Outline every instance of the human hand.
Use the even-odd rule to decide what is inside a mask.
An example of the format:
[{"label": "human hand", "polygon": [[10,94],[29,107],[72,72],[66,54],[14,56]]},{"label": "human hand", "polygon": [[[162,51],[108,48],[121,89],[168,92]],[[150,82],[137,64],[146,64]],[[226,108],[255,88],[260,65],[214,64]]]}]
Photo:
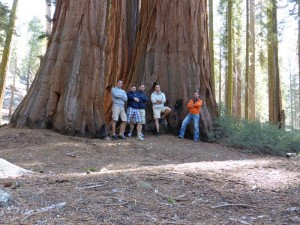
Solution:
[{"label": "human hand", "polygon": [[139,102],[139,98],[135,97],[134,96],[134,101]]}]

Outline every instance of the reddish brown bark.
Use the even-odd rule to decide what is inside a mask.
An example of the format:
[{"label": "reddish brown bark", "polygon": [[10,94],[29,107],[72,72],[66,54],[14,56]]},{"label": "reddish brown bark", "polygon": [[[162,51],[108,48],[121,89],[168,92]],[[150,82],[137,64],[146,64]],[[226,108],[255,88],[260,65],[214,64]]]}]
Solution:
[{"label": "reddish brown bark", "polygon": [[172,128],[178,127],[186,113],[186,104],[195,89],[200,89],[200,95],[205,102],[202,113],[204,131],[208,131],[212,123],[212,119],[216,114],[216,105],[211,89],[206,2],[193,0],[177,1],[170,0],[158,1],[142,1],[141,12],[141,20],[137,35],[138,13],[138,0],[119,1],[93,0],[58,0],[54,19],[54,24],[47,51],[35,80],[27,95],[14,114],[11,122],[14,127],[48,128],[56,130],[64,134],[97,137],[106,135],[105,125],[111,120],[111,96],[110,91],[118,79],[123,79],[127,87],[131,83],[137,84],[141,82],[145,82],[149,90],[155,81],[160,82],[163,90],[166,94],[173,111],[169,121]]},{"label": "reddish brown bark", "polygon": [[118,79],[122,79],[126,85],[126,82],[132,60],[133,49],[135,41],[138,24],[138,10],[139,0],[123,0],[121,1],[111,1],[110,11],[110,15],[108,23],[108,39],[107,54],[108,52],[107,71],[105,81],[105,95],[104,99],[105,103],[105,108],[106,122],[110,122],[111,116],[112,101],[110,92],[112,87],[116,85]]},{"label": "reddish brown bark", "polygon": [[[201,112],[203,124],[201,129],[206,132],[209,130],[212,124],[212,120],[216,115],[216,103],[211,89],[210,68],[208,37],[208,29],[207,2],[194,0],[166,0],[162,1],[144,0],[141,6],[140,21],[136,44],[136,50],[132,67],[129,76],[129,82],[135,84],[142,82],[146,84],[147,94],[150,95],[152,91],[152,86],[154,82],[159,82],[162,90],[166,95],[167,99],[167,105],[171,107],[173,111],[169,119],[169,125],[175,130],[179,128],[182,120],[187,112],[186,105],[192,94],[196,89],[200,89],[200,96],[204,101],[204,105]],[[149,105],[148,110],[151,114],[151,108]]]},{"label": "reddish brown bark", "polygon": [[44,59],[33,83],[28,93],[13,115],[11,122],[14,127],[51,128],[64,134],[95,137],[105,135],[105,124],[103,104],[104,88],[104,70],[107,57],[105,53],[106,39],[105,35],[108,7],[108,1],[88,0],[75,1],[63,0],[58,0],[54,20],[53,30],[48,44],[48,48]]}]

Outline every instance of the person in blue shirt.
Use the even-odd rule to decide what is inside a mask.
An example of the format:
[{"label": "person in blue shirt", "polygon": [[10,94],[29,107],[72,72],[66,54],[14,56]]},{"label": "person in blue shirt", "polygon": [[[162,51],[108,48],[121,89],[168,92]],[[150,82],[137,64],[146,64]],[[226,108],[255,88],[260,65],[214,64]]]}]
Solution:
[{"label": "person in blue shirt", "polygon": [[137,139],[141,141],[145,140],[144,139],[141,135],[141,131],[142,127],[141,122],[142,122],[139,111],[138,110],[139,103],[141,100],[138,96],[137,92],[136,91],[136,87],[137,86],[133,85],[130,87],[130,91],[127,94],[128,101],[127,108],[127,122],[128,124],[132,123],[132,119],[133,120],[137,123]]},{"label": "person in blue shirt", "polygon": [[[119,80],[116,87],[112,88],[112,100],[113,104],[112,109],[112,139],[114,140],[121,139],[125,139],[124,133],[126,126],[127,117],[125,111],[124,105],[127,100],[127,96],[125,91],[121,88],[123,84],[123,80]],[[121,122],[120,131],[118,137],[116,134],[116,124],[119,119],[120,116],[121,118]]]},{"label": "person in blue shirt", "polygon": [[[146,102],[148,101],[148,97],[147,96],[144,92],[145,88],[145,86],[144,84],[140,84],[139,89],[136,93],[140,101],[138,103],[138,109],[141,119],[141,126],[145,125],[146,121]],[[134,128],[134,121],[131,121],[130,124],[130,131],[128,135],[128,137],[132,137],[132,132]],[[144,136],[141,131],[140,135],[143,139]],[[142,126],[141,129],[142,131]]]}]

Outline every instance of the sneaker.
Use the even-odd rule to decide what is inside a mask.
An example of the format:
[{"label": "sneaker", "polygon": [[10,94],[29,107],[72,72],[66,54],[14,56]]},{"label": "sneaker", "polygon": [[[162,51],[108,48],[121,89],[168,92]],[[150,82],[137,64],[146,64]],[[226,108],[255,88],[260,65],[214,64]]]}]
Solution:
[{"label": "sneaker", "polygon": [[121,139],[125,140],[126,139],[124,135],[118,135],[118,138]]},{"label": "sneaker", "polygon": [[144,138],[144,136],[141,132],[140,137]]},{"label": "sneaker", "polygon": [[136,140],[140,141],[144,141],[144,138],[140,136],[136,138],[138,139]]},{"label": "sneaker", "polygon": [[130,133],[132,132],[128,133],[127,137],[128,135],[128,137],[132,137],[132,133]]},{"label": "sneaker", "polygon": [[157,132],[155,133],[156,137],[160,136],[160,134],[161,133]]},{"label": "sneaker", "polygon": [[118,140],[118,139],[117,135],[112,135],[111,139],[114,140]]},{"label": "sneaker", "polygon": [[181,136],[180,135],[176,136],[181,139],[185,139]]}]

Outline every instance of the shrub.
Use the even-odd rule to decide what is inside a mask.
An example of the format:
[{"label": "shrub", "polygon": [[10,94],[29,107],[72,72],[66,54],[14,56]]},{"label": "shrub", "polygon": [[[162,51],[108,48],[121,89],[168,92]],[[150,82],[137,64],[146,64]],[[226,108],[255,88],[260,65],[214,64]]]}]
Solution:
[{"label": "shrub", "polygon": [[230,146],[237,147],[253,152],[257,152],[275,155],[284,155],[288,152],[300,152],[300,133],[295,131],[286,131],[278,128],[277,126],[266,123],[262,123],[257,121],[253,122],[245,120],[238,120],[231,116],[224,115],[217,118],[215,122],[213,131],[209,134],[209,138],[213,141],[226,145]]}]

